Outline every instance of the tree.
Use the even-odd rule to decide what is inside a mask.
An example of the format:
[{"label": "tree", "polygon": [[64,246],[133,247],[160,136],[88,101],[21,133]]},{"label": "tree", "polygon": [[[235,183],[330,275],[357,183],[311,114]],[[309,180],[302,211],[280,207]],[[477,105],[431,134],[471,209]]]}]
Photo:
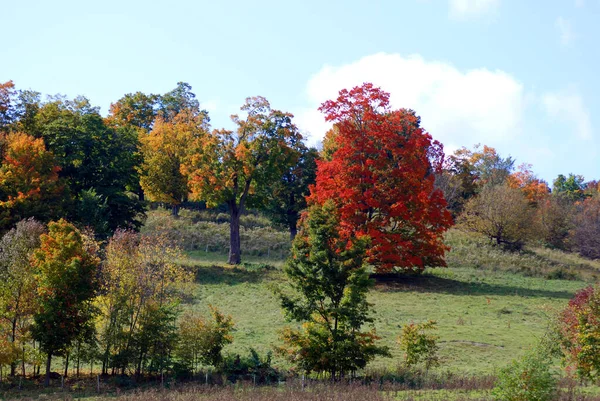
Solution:
[{"label": "tree", "polygon": [[0,232],[9,228],[17,221],[30,217],[35,217],[42,221],[58,216],[61,212],[63,186],[59,179],[59,168],[52,153],[46,150],[43,140],[34,138],[26,134],[17,132],[8,134],[0,139],[4,143],[0,167]]},{"label": "tree", "polygon": [[108,125],[117,128],[124,128],[132,126],[138,128],[141,132],[146,133],[151,130],[157,115],[157,103],[160,97],[158,95],[150,94],[148,95],[141,92],[137,92],[133,94],[130,93],[125,95],[115,103],[111,103],[108,116],[106,119]]},{"label": "tree", "polygon": [[549,247],[567,251],[571,249],[571,232],[574,227],[576,207],[570,199],[560,193],[554,193],[537,203],[537,224],[539,228],[538,234],[540,239]]},{"label": "tree", "polygon": [[[4,235],[0,241],[0,318],[8,324],[9,328],[7,337],[13,349],[21,349],[24,345],[24,339],[30,323],[30,319],[36,308],[36,295],[37,291],[33,268],[30,262],[30,258],[35,250],[40,246],[40,237],[45,231],[44,225],[32,219],[19,221],[14,228]],[[11,361],[11,376],[15,374],[16,365],[15,361]]]},{"label": "tree", "polygon": [[102,232],[101,227],[94,227],[96,234],[105,237],[118,228],[140,228],[143,212],[142,202],[127,189],[134,187],[138,178],[135,170],[137,146],[138,141],[136,132],[132,130],[116,130],[107,126],[97,107],[93,107],[86,98],[80,97],[70,100],[58,97],[42,105],[35,115],[30,134],[43,139],[45,144],[54,155],[60,168],[59,176],[65,180],[72,205],[68,209],[67,218],[81,224],[86,218],[87,209],[82,208],[82,203],[90,200],[82,192],[94,190],[99,208],[106,202],[106,220],[109,228],[108,232]]},{"label": "tree", "polygon": [[596,259],[600,259],[600,197],[596,196],[586,199],[575,206],[576,214],[574,220],[575,221],[572,238],[574,247],[578,250],[579,254],[587,258]]},{"label": "tree", "polygon": [[560,337],[560,345],[564,357],[564,361],[569,367],[574,368],[578,376],[582,379],[597,380],[600,376],[600,344],[598,340],[600,336],[600,297],[598,289],[590,286],[577,292],[566,308],[562,312],[559,317],[558,330]]},{"label": "tree", "polygon": [[4,83],[0,83],[0,132],[6,131],[8,126],[14,121],[15,115],[15,110],[14,99],[16,92],[14,88],[14,84],[12,80],[11,80]]},{"label": "tree", "polygon": [[291,241],[295,238],[297,231],[297,225],[301,212],[307,207],[306,198],[310,192],[309,186],[315,184],[316,172],[316,162],[319,156],[316,149],[312,148],[308,148],[299,142],[298,146],[299,157],[295,165],[286,171],[278,182],[268,188],[271,193],[265,208],[265,211],[274,222],[289,229]]},{"label": "tree", "polygon": [[553,193],[562,195],[574,202],[585,199],[585,190],[584,177],[581,175],[577,175],[571,174],[567,177],[561,174],[553,181]]},{"label": "tree", "polygon": [[150,133],[146,136],[141,137],[143,160],[140,170],[140,183],[149,200],[163,202],[171,206],[173,215],[177,217],[180,204],[188,200],[189,190],[187,174],[182,173],[182,166],[191,145],[194,141],[203,142],[208,134],[203,117],[193,117],[190,113],[184,111],[176,116],[170,123],[159,117]]},{"label": "tree", "polygon": [[178,334],[179,339],[176,354],[180,362],[189,372],[196,372],[200,363],[217,367],[219,367],[223,361],[222,350],[224,346],[233,343],[233,338],[231,332],[234,326],[232,318],[223,314],[216,308],[209,306],[212,320],[189,313],[183,316],[180,322]]},{"label": "tree", "polygon": [[34,316],[32,331],[33,338],[40,343],[40,348],[47,354],[45,386],[49,386],[49,382],[52,356],[61,354],[67,350],[88,324],[93,315],[92,301],[97,289],[97,277],[100,260],[96,255],[98,247],[93,240],[85,237],[71,224],[62,219],[48,224],[48,233],[41,236],[41,247],[34,252],[32,260],[36,273],[39,306]]},{"label": "tree", "polygon": [[402,330],[402,334],[399,339],[400,348],[405,352],[405,363],[410,367],[415,365],[420,362],[424,362],[427,369],[439,364],[437,353],[439,348],[437,344],[438,336],[434,334],[430,334],[431,331],[437,330],[436,322],[432,320],[419,324],[411,323],[404,326]]},{"label": "tree", "polygon": [[521,249],[531,232],[534,211],[520,189],[511,188],[506,185],[486,186],[479,195],[471,199],[465,206],[464,211],[458,221],[460,226],[469,231],[477,232],[486,236],[497,244],[515,250]]},{"label": "tree", "polygon": [[102,372],[107,374],[110,367],[123,373],[129,367],[135,368],[136,374],[141,374],[148,365],[148,361],[153,359],[155,370],[164,368],[170,347],[175,347],[176,317],[179,303],[186,294],[186,284],[192,280],[192,274],[179,264],[184,258],[183,254],[164,237],[160,236],[156,237],[141,236],[129,230],[117,230],[106,246],[106,259],[102,270],[100,295],[94,303],[101,313],[98,322],[99,343],[101,348]]},{"label": "tree", "polygon": [[349,90],[342,90],[336,100],[323,103],[320,109],[337,129],[336,139],[337,147],[330,160],[324,160],[318,163],[316,184],[311,191],[311,202],[321,204],[332,199],[339,209],[341,234],[346,238],[367,235],[371,238],[371,246],[367,252],[369,262],[375,265],[378,272],[388,273],[398,269],[422,271],[427,266],[445,266],[444,255],[447,248],[443,242],[443,233],[452,225],[452,219],[441,191],[434,189],[435,173],[440,169],[443,156],[441,145],[420,127],[420,119],[413,111],[404,109],[394,110],[389,109],[389,94],[369,83]]},{"label": "tree", "polygon": [[292,246],[292,254],[283,270],[293,291],[290,295],[280,291],[281,305],[289,319],[304,323],[302,330],[286,329],[282,337],[285,344],[279,351],[304,371],[327,372],[333,381],[366,366],[376,355],[388,355],[387,348],[376,345],[377,338],[374,329],[368,332],[360,331],[363,325],[372,322],[368,312],[371,305],[367,302],[368,289],[372,284],[364,265],[364,256],[368,241],[364,235],[350,240],[340,235],[339,225],[340,219],[337,208],[331,200],[321,205],[312,205],[301,221],[301,229]]},{"label": "tree", "polygon": [[298,153],[294,150],[302,138],[292,121],[292,114],[271,109],[269,102],[263,97],[247,98],[241,109],[247,113],[246,119],[242,119],[236,115],[232,116],[232,120],[238,127],[236,132],[225,130],[215,130],[205,138],[200,138],[194,142],[186,162],[182,167],[183,174],[188,175],[192,198],[206,201],[209,206],[216,206],[224,203],[228,205],[230,216],[230,246],[228,264],[241,264],[240,217],[247,206],[261,207],[265,204],[267,193],[273,182],[279,181],[286,171],[297,161]]},{"label": "tree", "polygon": [[511,174],[507,179],[508,187],[521,189],[527,199],[532,205],[537,206],[541,202],[549,197],[550,193],[550,189],[546,182],[536,177],[536,175],[531,171],[532,165],[524,163],[519,166],[519,170],[516,172]]}]

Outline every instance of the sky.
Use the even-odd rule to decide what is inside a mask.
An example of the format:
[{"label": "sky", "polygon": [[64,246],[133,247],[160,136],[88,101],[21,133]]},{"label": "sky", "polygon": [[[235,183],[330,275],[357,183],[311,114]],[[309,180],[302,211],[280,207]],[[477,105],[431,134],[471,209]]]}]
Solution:
[{"label": "sky", "polygon": [[512,156],[518,164],[531,163],[536,174],[550,183],[559,174],[582,174],[587,180],[600,179],[600,121],[594,112],[600,108],[600,92],[598,39],[600,35],[600,0],[399,0],[207,1],[181,0],[171,3],[146,0],[62,1],[0,0],[0,18],[5,39],[0,47],[0,81],[13,80],[18,89],[31,89],[47,94],[84,95],[106,115],[111,102],[136,91],[162,94],[174,88],[179,81],[190,83],[202,106],[209,111],[213,128],[231,127],[229,116],[238,112],[246,97],[259,95],[268,98],[272,108],[291,112],[310,145],[318,143],[328,128],[317,108],[324,101],[335,97],[339,90],[370,82],[390,93],[393,108],[413,108],[421,118],[421,126],[444,145],[447,153],[479,143],[495,147],[502,156]]}]

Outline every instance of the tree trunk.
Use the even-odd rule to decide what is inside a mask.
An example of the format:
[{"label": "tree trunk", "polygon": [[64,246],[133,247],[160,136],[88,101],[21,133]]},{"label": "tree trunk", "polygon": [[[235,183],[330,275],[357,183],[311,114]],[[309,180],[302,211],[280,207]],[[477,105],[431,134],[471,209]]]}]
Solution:
[{"label": "tree trunk", "polygon": [[290,235],[290,239],[292,242],[295,238],[297,234],[297,226],[294,222],[293,224],[290,224],[289,229]]},{"label": "tree trunk", "polygon": [[240,210],[234,206],[230,206],[230,245],[228,263],[232,265],[237,265],[241,263],[241,251],[240,228]]},{"label": "tree trunk", "polygon": [[178,205],[172,205],[171,209],[171,213],[173,217],[178,218],[179,216],[179,212],[180,206]]},{"label": "tree trunk", "polygon": [[50,351],[47,356],[46,369],[45,379],[44,382],[44,386],[47,387],[50,385],[50,380],[51,362],[52,354]]},{"label": "tree trunk", "polygon": [[24,377],[26,376],[25,359],[25,346],[23,343],[22,352],[22,377]]},{"label": "tree trunk", "polygon": [[[16,334],[17,320],[15,317],[12,322],[12,336],[11,341],[13,346],[15,345],[16,341]],[[17,363],[13,361],[10,365],[10,376],[13,377],[15,376],[17,365]]]},{"label": "tree trunk", "polygon": [[68,374],[69,358],[70,354],[68,351],[66,355],[65,364],[64,377],[67,378]]}]

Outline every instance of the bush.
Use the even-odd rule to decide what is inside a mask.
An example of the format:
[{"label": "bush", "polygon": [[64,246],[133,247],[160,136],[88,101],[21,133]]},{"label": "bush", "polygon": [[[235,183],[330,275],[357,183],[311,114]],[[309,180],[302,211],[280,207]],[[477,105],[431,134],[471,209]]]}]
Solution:
[{"label": "bush", "polygon": [[232,355],[228,355],[224,358],[223,365],[223,372],[227,377],[228,380],[235,383],[239,379],[252,380],[256,383],[270,383],[278,381],[280,376],[279,372],[272,366],[272,354],[270,351],[262,358],[255,349],[250,348],[248,356]]},{"label": "bush", "polygon": [[413,366],[421,362],[425,363],[426,369],[439,365],[439,360],[437,354],[438,348],[437,341],[440,337],[429,332],[437,330],[435,321],[431,320],[420,324],[411,323],[403,327],[401,336],[399,339],[400,347],[405,353],[405,361],[407,366]]},{"label": "bush", "polygon": [[560,315],[558,329],[561,347],[564,357],[564,363],[575,369],[578,376],[582,379],[588,379],[592,380],[600,378],[600,337],[600,295],[597,288],[588,287],[579,291]]},{"label": "bush", "polygon": [[500,371],[497,381],[492,393],[496,400],[505,401],[548,401],[553,399],[557,390],[557,381],[551,370],[550,358],[545,353],[536,352],[527,355],[519,360],[514,360],[511,364]]}]

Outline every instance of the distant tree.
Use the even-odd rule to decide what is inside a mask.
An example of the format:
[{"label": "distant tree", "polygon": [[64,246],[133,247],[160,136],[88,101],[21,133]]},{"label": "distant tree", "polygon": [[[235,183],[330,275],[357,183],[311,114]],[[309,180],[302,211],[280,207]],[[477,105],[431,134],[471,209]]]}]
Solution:
[{"label": "distant tree", "polygon": [[339,224],[340,218],[337,208],[331,200],[321,205],[312,205],[301,222],[300,232],[293,242],[292,253],[284,269],[285,274],[292,290],[292,294],[280,293],[281,304],[289,319],[304,323],[301,330],[286,328],[282,336],[285,345],[279,349],[280,353],[306,372],[328,373],[333,381],[364,367],[377,355],[388,356],[388,349],[376,344],[377,337],[374,330],[366,332],[360,329],[372,320],[369,315],[370,304],[366,301],[368,290],[372,283],[364,266],[365,250],[368,240],[364,237],[353,238],[352,241],[340,236]]},{"label": "distant tree", "polygon": [[297,232],[297,225],[301,211],[305,209],[307,205],[306,198],[310,193],[309,186],[315,183],[318,155],[317,149],[312,148],[308,148],[299,142],[298,147],[299,157],[295,165],[294,165],[284,173],[281,179],[272,185],[266,188],[270,193],[266,204],[265,211],[274,222],[288,228],[291,240],[293,240]]},{"label": "distant tree", "polygon": [[26,134],[18,132],[0,136],[0,156],[0,232],[7,230],[17,221],[30,217],[35,217],[42,221],[48,220],[61,214],[63,186],[59,178],[60,169],[56,164],[56,160],[53,154],[46,150],[43,140],[34,138]]},{"label": "distant tree", "polygon": [[207,111],[200,109],[200,104],[192,90],[192,86],[184,82],[178,82],[176,88],[158,98],[158,114],[164,121],[171,121],[179,114],[184,111],[195,117],[198,117],[208,124],[210,120]]},{"label": "distant tree", "polygon": [[11,80],[4,83],[0,83],[0,132],[7,131],[9,125],[14,121],[15,117],[15,109],[14,98],[16,93],[14,84],[12,80]]},{"label": "distant tree", "polygon": [[100,260],[96,255],[97,251],[96,245],[90,238],[86,238],[71,224],[62,219],[48,224],[48,233],[41,236],[41,246],[34,254],[32,261],[36,274],[39,307],[33,317],[34,321],[32,332],[33,338],[40,343],[40,348],[47,354],[45,386],[49,385],[52,356],[64,353],[85,328],[93,315],[92,301],[97,289],[97,277]]},{"label": "distant tree", "polygon": [[93,189],[99,209],[105,202],[107,213],[106,220],[109,228],[108,232],[103,232],[101,227],[94,227],[97,235],[106,236],[119,227],[139,228],[143,214],[142,202],[128,190],[135,186],[138,178],[136,172],[137,132],[129,130],[117,130],[107,126],[97,107],[93,107],[86,98],[78,97],[72,100],[66,100],[62,98],[55,98],[41,106],[34,119],[35,123],[31,129],[34,136],[43,138],[46,145],[53,153],[61,170],[59,176],[65,180],[72,203],[67,216],[70,220],[81,224],[86,218],[87,209],[82,208],[81,202],[90,201],[90,197],[82,193]]},{"label": "distant tree", "polygon": [[584,177],[581,175],[577,175],[571,174],[567,177],[561,174],[553,181],[553,194],[559,194],[574,202],[575,201],[579,201],[585,199],[585,190]]},{"label": "distant tree", "polygon": [[506,180],[509,187],[521,189],[529,202],[536,207],[542,201],[548,198],[550,194],[550,189],[547,183],[536,176],[532,171],[532,164],[520,164],[518,171],[511,174]]},{"label": "distant tree", "polygon": [[572,238],[573,246],[578,250],[579,254],[587,258],[596,259],[600,259],[600,197],[596,196],[587,199],[575,206],[576,214],[574,220],[573,234]]},{"label": "distant tree", "polygon": [[435,172],[440,169],[443,156],[441,145],[433,140],[420,126],[420,118],[410,109],[391,110],[389,106],[389,94],[369,83],[351,90],[342,90],[336,100],[324,102],[320,109],[326,116],[326,120],[334,123],[335,148],[330,161],[326,159],[318,163],[316,184],[311,191],[311,202],[321,204],[332,199],[339,209],[341,234],[347,238],[368,235],[372,242],[367,254],[369,260],[379,272],[387,273],[399,269],[422,271],[427,266],[445,266],[444,256],[447,249],[443,242],[443,234],[452,224],[452,218],[446,207],[442,192],[434,188]]},{"label": "distant tree", "polygon": [[550,247],[567,251],[571,250],[572,242],[571,234],[574,226],[577,208],[569,198],[560,193],[554,193],[538,202],[536,214],[537,220],[537,227],[539,225],[538,236],[544,244]]},{"label": "distant tree", "polygon": [[[4,235],[0,241],[0,319],[9,325],[7,338],[13,349],[19,349],[23,347],[31,318],[36,308],[37,291],[33,268],[30,262],[31,255],[40,245],[40,237],[45,231],[44,225],[32,219],[19,221],[14,228]],[[11,375],[14,376],[16,368],[16,362],[11,360]]]},{"label": "distant tree", "polygon": [[205,200],[210,207],[225,203],[228,207],[230,215],[230,246],[228,264],[241,264],[240,217],[247,206],[261,207],[266,203],[266,189],[279,180],[297,161],[298,153],[294,150],[302,138],[292,121],[292,114],[271,109],[269,102],[264,97],[254,97],[247,99],[241,110],[247,113],[246,119],[242,119],[236,115],[231,118],[238,127],[236,132],[225,130],[215,130],[205,138],[200,138],[191,145],[189,156],[181,171],[188,176],[192,199]]},{"label": "distant tree", "polygon": [[189,151],[190,146],[196,141],[203,142],[208,135],[208,131],[202,116],[194,116],[185,111],[175,116],[170,123],[159,117],[149,134],[141,137],[141,145],[143,160],[140,170],[140,183],[149,200],[163,202],[170,205],[174,216],[178,215],[180,203],[187,201],[190,190],[187,175],[182,172],[182,166]]},{"label": "distant tree", "polygon": [[520,249],[531,234],[534,211],[521,190],[504,185],[485,186],[480,194],[470,200],[465,206],[463,213],[458,220],[459,225],[465,229],[485,235],[497,244],[513,250]]},{"label": "distant tree", "polygon": [[132,94],[130,93],[125,95],[115,103],[111,103],[108,116],[106,119],[107,124],[115,128],[121,128],[134,127],[145,133],[150,131],[157,115],[157,104],[160,98],[158,95],[150,94],[145,94],[141,92],[137,92]]}]

